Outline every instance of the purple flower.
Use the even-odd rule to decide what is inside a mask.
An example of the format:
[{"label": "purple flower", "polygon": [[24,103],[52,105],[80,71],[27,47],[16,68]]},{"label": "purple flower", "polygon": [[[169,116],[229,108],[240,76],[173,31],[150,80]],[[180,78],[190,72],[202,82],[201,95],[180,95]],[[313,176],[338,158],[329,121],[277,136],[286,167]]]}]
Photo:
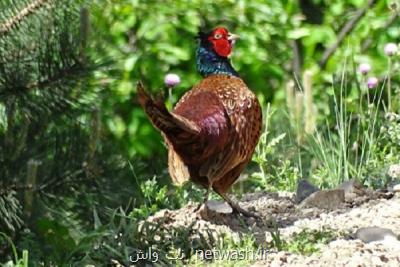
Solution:
[{"label": "purple flower", "polygon": [[164,81],[165,85],[168,87],[174,87],[178,84],[180,83],[180,77],[176,74],[170,73],[166,75],[165,74]]},{"label": "purple flower", "polygon": [[367,81],[367,85],[369,89],[375,88],[378,84],[378,79],[375,77],[369,77]]},{"label": "purple flower", "polygon": [[368,73],[371,69],[371,65],[367,63],[361,63],[359,66],[359,72],[363,75],[369,74]]},{"label": "purple flower", "polygon": [[392,56],[396,54],[398,49],[396,44],[394,43],[389,43],[385,45],[384,49],[384,53],[388,56]]}]

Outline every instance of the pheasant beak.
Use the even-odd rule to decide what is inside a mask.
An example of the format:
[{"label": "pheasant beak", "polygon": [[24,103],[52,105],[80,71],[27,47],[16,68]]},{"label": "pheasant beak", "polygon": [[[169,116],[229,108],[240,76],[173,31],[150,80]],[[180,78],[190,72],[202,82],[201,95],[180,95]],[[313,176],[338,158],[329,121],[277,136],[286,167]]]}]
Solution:
[{"label": "pheasant beak", "polygon": [[237,39],[239,39],[239,35],[234,34],[230,33],[228,35],[228,40],[232,46],[232,48],[235,44]]},{"label": "pheasant beak", "polygon": [[228,39],[229,41],[233,41],[233,42],[241,37],[238,36],[240,35],[232,34],[234,33],[229,33],[228,35]]}]

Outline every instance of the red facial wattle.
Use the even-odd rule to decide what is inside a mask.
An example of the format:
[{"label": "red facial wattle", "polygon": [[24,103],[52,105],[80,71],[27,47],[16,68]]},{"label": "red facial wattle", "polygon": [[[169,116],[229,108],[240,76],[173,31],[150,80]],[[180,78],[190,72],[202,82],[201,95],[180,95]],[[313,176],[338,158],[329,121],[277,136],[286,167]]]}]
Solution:
[{"label": "red facial wattle", "polygon": [[226,28],[220,27],[218,28],[217,28],[209,35],[208,40],[210,41],[213,46],[214,51],[220,56],[223,57],[228,57],[230,54],[232,50],[232,44],[228,37],[229,37],[229,34]]},{"label": "red facial wattle", "polygon": [[212,40],[214,51],[220,56],[224,57],[228,57],[230,54],[232,50],[232,47],[230,41],[222,38],[217,40]]}]

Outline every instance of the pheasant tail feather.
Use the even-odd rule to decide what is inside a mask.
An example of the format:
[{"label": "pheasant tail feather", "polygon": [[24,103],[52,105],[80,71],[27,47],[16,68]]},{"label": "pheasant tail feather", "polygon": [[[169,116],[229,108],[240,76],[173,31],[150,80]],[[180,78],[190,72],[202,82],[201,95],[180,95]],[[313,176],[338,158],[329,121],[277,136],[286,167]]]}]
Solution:
[{"label": "pheasant tail feather", "polygon": [[174,135],[179,134],[185,132],[193,135],[197,135],[200,131],[200,129],[195,123],[176,114],[169,112],[164,103],[163,99],[159,97],[155,100],[147,93],[140,81],[137,85],[137,89],[138,99],[140,104],[150,119],[153,125],[169,137],[170,135]]}]

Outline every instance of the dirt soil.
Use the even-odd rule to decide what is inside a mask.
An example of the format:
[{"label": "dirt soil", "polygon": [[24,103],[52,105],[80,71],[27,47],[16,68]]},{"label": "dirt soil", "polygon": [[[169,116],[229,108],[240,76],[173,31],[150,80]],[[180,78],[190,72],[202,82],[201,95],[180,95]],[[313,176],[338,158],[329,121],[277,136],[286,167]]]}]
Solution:
[{"label": "dirt soil", "polygon": [[164,229],[179,228],[190,228],[190,238],[198,239],[200,235],[211,235],[215,238],[222,234],[230,236],[234,239],[240,239],[245,234],[251,233],[255,236],[257,244],[261,246],[272,243],[272,233],[279,231],[281,239],[290,242],[296,234],[306,229],[311,230],[325,231],[328,229],[335,234],[335,238],[327,244],[318,245],[319,251],[310,255],[303,255],[286,251],[278,251],[275,247],[269,250],[267,256],[260,261],[256,261],[253,266],[400,266],[400,241],[392,238],[367,243],[360,240],[353,234],[360,228],[374,226],[391,229],[396,235],[400,235],[400,193],[367,191],[368,193],[348,199],[333,210],[327,210],[314,207],[309,207],[296,203],[295,194],[286,192],[272,193],[267,192],[248,194],[243,197],[239,203],[241,207],[259,214],[261,218],[257,219],[233,213],[225,214],[211,211],[203,207],[200,211],[195,211],[198,204],[193,203],[179,210],[163,210],[148,218],[152,222],[162,222]]}]

